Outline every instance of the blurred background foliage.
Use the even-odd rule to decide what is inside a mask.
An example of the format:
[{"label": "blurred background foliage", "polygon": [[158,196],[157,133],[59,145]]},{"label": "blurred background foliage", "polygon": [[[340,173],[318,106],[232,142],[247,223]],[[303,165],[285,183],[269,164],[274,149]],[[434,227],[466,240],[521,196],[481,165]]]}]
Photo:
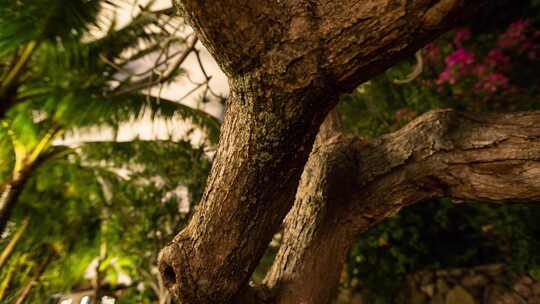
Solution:
[{"label": "blurred background foliage", "polygon": [[[114,13],[121,0],[31,0],[0,0],[0,183],[0,303],[57,303],[62,296],[115,296],[118,303],[169,303],[170,299],[155,268],[156,254],[188,220],[201,196],[219,131],[219,120],[199,110],[149,92],[151,88],[157,88],[190,76],[182,68],[183,61],[195,48],[196,38],[185,31],[183,20],[174,16],[173,9],[154,9],[152,3],[136,7],[137,12],[127,24],[119,25]],[[540,51],[539,0],[502,7],[498,16],[477,16],[473,21],[429,44],[416,57],[399,64],[344,97],[339,109],[345,124],[351,132],[370,138],[397,130],[423,112],[438,108],[452,108],[476,111],[512,111],[540,108],[538,76]],[[363,235],[351,251],[342,284],[344,289],[370,289],[372,297],[369,303],[391,303],[405,275],[422,269],[472,266],[493,263],[505,263],[511,272],[527,272],[540,280],[538,206],[513,204],[498,206],[441,199],[422,203],[406,209]],[[119,141],[114,137],[97,141],[66,144],[65,139],[91,127],[108,127],[114,130],[140,117],[187,122],[191,128],[185,138]],[[421,74],[399,85],[417,66],[419,57],[422,62]],[[154,64],[140,71],[140,60],[151,56]],[[261,264],[271,263],[277,240]],[[198,132],[203,133],[202,140],[193,141],[189,135]],[[201,101],[216,98],[203,95]]]},{"label": "blurred background foliage", "polygon": [[[183,64],[188,56],[198,54],[196,37],[188,32],[182,19],[175,16],[172,8],[155,8],[154,1],[146,1],[144,5],[131,1],[132,18],[120,25],[116,13],[127,1],[99,0],[42,0],[22,1],[0,0],[0,299],[0,303],[56,303],[66,295],[86,296],[120,295],[119,303],[168,303],[170,299],[157,273],[155,263],[158,252],[186,222],[201,195],[210,166],[212,150],[217,140],[220,123],[218,119],[197,108],[186,106],[178,100],[168,100],[159,94],[162,87],[187,77]],[[153,140],[135,139],[121,142],[115,136],[120,126],[145,118],[164,121],[184,121],[188,130],[184,136],[167,137],[160,134]],[[78,136],[87,132],[97,139],[86,142]],[[202,95],[201,102],[220,97]],[[208,86],[209,76],[197,87]],[[101,130],[112,130],[101,135]]]}]

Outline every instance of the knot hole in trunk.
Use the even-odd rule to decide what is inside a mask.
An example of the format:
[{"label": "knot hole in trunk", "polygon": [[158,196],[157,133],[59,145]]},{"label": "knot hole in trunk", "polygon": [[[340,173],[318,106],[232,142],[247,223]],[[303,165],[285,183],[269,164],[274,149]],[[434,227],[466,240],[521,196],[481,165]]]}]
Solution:
[{"label": "knot hole in trunk", "polygon": [[158,259],[158,267],[165,286],[169,289],[174,288],[177,282],[177,271],[174,266],[177,264],[177,246],[173,243],[163,249],[160,253]]},{"label": "knot hole in trunk", "polygon": [[164,263],[162,267],[163,267],[162,272],[161,272],[166,286],[170,286],[175,284],[176,282],[176,274],[172,266],[168,265],[169,264]]}]

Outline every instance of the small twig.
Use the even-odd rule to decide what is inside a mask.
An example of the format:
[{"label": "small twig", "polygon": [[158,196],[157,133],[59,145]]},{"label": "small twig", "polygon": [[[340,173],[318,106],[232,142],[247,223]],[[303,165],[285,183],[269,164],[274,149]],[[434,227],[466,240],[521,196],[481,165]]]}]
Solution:
[{"label": "small twig", "polygon": [[119,87],[113,92],[112,96],[119,96],[137,91],[151,87],[158,84],[166,82],[170,80],[181,65],[187,58],[191,52],[195,51],[195,46],[198,41],[198,37],[195,37],[190,45],[178,59],[170,70],[164,75],[156,79],[151,75],[133,83],[123,88]]},{"label": "small twig", "polygon": [[[203,63],[202,62],[200,55],[200,50],[196,50],[195,52],[197,61],[201,70],[207,81],[209,84],[209,80],[210,82],[212,76],[209,76],[207,73]],[[221,98],[221,96],[220,95],[215,93],[209,85],[208,86],[208,90],[213,96],[217,98]]]},{"label": "small twig", "polygon": [[176,101],[179,102],[181,102],[182,101],[189,96],[195,92],[199,89],[206,84],[208,83],[206,82],[198,84],[196,87],[195,87],[185,94],[180,98]]},{"label": "small twig", "polygon": [[417,62],[412,71],[412,72],[403,79],[397,79],[393,80],[393,83],[398,84],[404,84],[412,82],[414,80],[422,73],[423,69],[423,60],[421,52],[421,50],[420,50],[415,53],[415,57]]},{"label": "small twig", "polygon": [[126,74],[133,77],[137,75],[134,74],[130,71],[116,64],[112,61],[107,58],[102,54],[99,54],[99,57],[103,62],[112,67],[118,71]]}]

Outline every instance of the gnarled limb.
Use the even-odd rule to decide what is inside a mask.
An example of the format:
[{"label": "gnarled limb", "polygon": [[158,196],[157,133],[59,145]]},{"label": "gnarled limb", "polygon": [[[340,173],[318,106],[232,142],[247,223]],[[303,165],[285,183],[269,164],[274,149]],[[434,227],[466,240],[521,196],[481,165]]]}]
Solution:
[{"label": "gnarled limb", "polygon": [[265,277],[264,284],[274,292],[274,303],[329,303],[339,278],[342,265],[349,247],[354,238],[349,232],[347,225],[341,222],[341,208],[345,207],[348,203],[356,175],[354,159],[350,155],[348,142],[357,138],[343,134],[336,112],[332,112],[322,125],[312,152],[304,169],[296,195],[295,203],[285,219],[282,243],[271,268]]},{"label": "gnarled limb", "polygon": [[279,1],[222,0],[217,1],[199,0],[174,0],[175,4],[197,33],[203,43],[213,55],[224,71],[230,75],[245,71],[258,64],[258,58],[280,38],[281,32],[286,25],[287,17],[284,13]]},{"label": "gnarled limb", "polygon": [[374,0],[366,1],[348,0],[344,1],[312,0],[241,1],[227,0],[213,1],[175,0],[176,4],[229,77],[257,71],[289,82],[298,79],[309,81],[315,78],[324,79],[339,90],[350,90],[384,70],[406,55],[412,54],[424,44],[449,28],[460,19],[472,13],[488,1],[440,0],[436,1],[422,0]]},{"label": "gnarled limb", "polygon": [[236,83],[229,101],[222,130],[219,147],[201,203],[189,224],[160,255],[160,270],[169,289],[186,303],[228,303],[244,287],[271,239],[291,205],[301,172],[311,148],[321,116],[314,107],[309,108],[303,101],[311,96],[306,92],[292,92],[288,94],[265,92],[266,96],[260,96],[260,91],[243,83]]},{"label": "gnarled limb", "polygon": [[359,234],[396,212],[401,208],[429,198],[448,197],[458,200],[472,200],[503,203],[509,201],[540,202],[540,112],[530,112],[510,114],[476,114],[445,110],[440,110],[424,114],[397,132],[369,141],[342,134],[338,134],[314,149],[303,173],[295,204],[287,216],[283,242],[265,282],[275,290],[279,303],[329,303],[332,288],[337,286],[339,276],[348,250]]}]

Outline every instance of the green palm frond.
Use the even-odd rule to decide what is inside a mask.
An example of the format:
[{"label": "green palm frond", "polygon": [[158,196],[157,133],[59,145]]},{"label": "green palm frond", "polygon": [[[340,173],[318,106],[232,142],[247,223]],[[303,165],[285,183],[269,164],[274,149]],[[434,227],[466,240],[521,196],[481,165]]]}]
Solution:
[{"label": "green palm frond", "polygon": [[[27,65],[26,73],[19,73],[15,88],[17,95],[11,109],[18,104],[16,113],[10,115],[12,121],[34,115],[36,110],[48,119],[58,120],[60,124],[69,128],[94,124],[116,125],[140,117],[145,114],[170,119],[174,117],[189,120],[195,125],[206,130],[212,142],[217,142],[219,122],[211,116],[201,111],[161,98],[148,97],[138,92],[157,85],[165,85],[184,75],[184,71],[178,63],[194,47],[195,39],[186,50],[178,49],[184,52],[167,73],[166,77],[158,77],[151,68],[142,75],[128,75],[129,71],[123,72],[123,68],[136,64],[137,60],[154,53],[162,55],[167,58],[170,54],[163,55],[160,50],[164,47],[162,40],[166,37],[165,47],[179,46],[185,42],[184,38],[170,34],[163,27],[171,21],[170,10],[150,11],[151,2],[128,24],[119,30],[115,29],[114,21],[110,25],[109,32],[101,39],[82,42],[83,32],[96,23],[98,13],[103,4],[112,2],[94,0],[58,1],[48,0],[26,1],[14,1],[0,0],[0,8],[6,8],[9,13],[1,18],[0,22],[16,24],[24,18],[19,12],[22,5],[27,5],[33,18],[48,20],[56,27],[61,27],[71,34],[49,28],[48,33],[78,39],[43,39],[33,57],[32,63]],[[61,22],[56,19],[67,14],[73,14],[73,20]],[[38,14],[33,10],[40,11],[45,7],[49,7],[49,14],[44,17]],[[0,44],[7,33],[15,31],[9,29],[5,31],[0,29]],[[112,85],[118,82],[118,76],[124,79],[117,85]],[[32,28],[40,28],[39,23]],[[14,28],[24,27],[20,24]],[[37,38],[27,38],[31,41]]]},{"label": "green palm frond", "polygon": [[44,42],[40,48],[35,57],[32,77],[37,80],[29,84],[33,87],[40,85],[47,87],[56,86],[64,90],[70,90],[90,85],[96,87],[102,86],[107,80],[111,78],[110,73],[116,72],[99,59],[98,55],[93,53],[87,46],[78,42],[64,41]]},{"label": "green palm frond", "polygon": [[133,164],[144,164],[149,166],[160,165],[155,162],[148,162],[148,160],[155,158],[166,160],[188,159],[196,155],[200,156],[204,152],[201,147],[195,147],[187,140],[174,141],[170,140],[135,140],[126,142],[107,141],[85,142],[80,145],[81,152],[88,160],[106,160],[116,165]]},{"label": "green palm frond", "polygon": [[[26,235],[20,240],[10,262],[21,261],[16,268],[23,267],[23,263],[37,265],[43,248],[54,248],[55,257],[40,279],[47,284],[32,294],[30,301],[40,302],[40,292],[67,290],[84,282],[83,271],[97,253],[91,250],[105,239],[116,249],[135,249],[139,257],[151,250],[149,244],[138,239],[140,235],[152,235],[156,241],[182,226],[188,215],[178,213],[178,190],[187,190],[188,203],[199,201],[211,162],[205,152],[207,142],[195,147],[189,140],[173,141],[92,142],[73,147],[52,145],[51,129],[61,131],[90,126],[118,126],[138,118],[173,120],[180,119],[193,123],[193,130],[205,130],[209,142],[217,143],[220,121],[203,111],[167,99],[145,95],[152,88],[172,82],[185,72],[181,67],[184,60],[194,49],[197,39],[181,37],[183,24],[181,19],[173,16],[171,8],[151,12],[151,0],[129,24],[119,29],[110,14],[100,14],[117,0],[0,0],[0,141],[0,185],[9,182],[22,150],[35,161],[29,170],[9,222],[12,227],[28,216],[32,218]],[[29,274],[18,271],[7,281],[11,293],[28,282]],[[141,224],[129,234],[123,230],[130,220]],[[167,221],[167,228],[162,232],[152,224]],[[0,277],[5,278],[7,268],[1,268]],[[123,239],[127,234],[133,239],[128,241]],[[153,65],[147,62],[151,57]],[[144,71],[137,71],[149,65]]]},{"label": "green palm frond", "polygon": [[0,153],[0,185],[10,177],[12,172],[15,165],[15,156],[13,144],[7,133],[7,131],[4,127],[0,125],[0,148],[1,146]]},{"label": "green palm frond", "polygon": [[77,40],[93,26],[98,26],[97,20],[98,15],[104,4],[114,4],[110,1],[104,0],[21,0],[17,1],[9,0],[0,0],[0,34],[0,58],[16,49],[20,46],[32,41],[67,39]]},{"label": "green palm frond", "polygon": [[154,102],[147,105],[148,109],[154,116],[163,117],[173,117],[177,115],[181,118],[188,121],[201,128],[208,134],[209,140],[212,143],[216,144],[218,140],[221,123],[217,118],[201,110],[176,102],[162,98],[156,98]]},{"label": "green palm frond", "polygon": [[[102,55],[111,60],[121,58],[122,53],[128,50],[141,49],[141,46],[148,45],[152,45],[159,42],[169,41],[172,37],[170,33],[159,29],[163,27],[163,23],[172,18],[168,16],[170,10],[165,10],[151,11],[146,7],[126,25],[119,29],[115,29],[116,23],[113,21],[110,25],[107,34],[101,38],[88,42],[88,47],[94,52]],[[182,38],[174,38],[170,42],[181,43],[185,42]],[[144,49],[149,47],[142,47]]]},{"label": "green palm frond", "polygon": [[132,94],[120,96],[102,96],[95,94],[90,90],[71,93],[67,95],[49,95],[45,98],[36,100],[36,107],[48,113],[60,124],[68,128],[75,128],[98,125],[116,127],[122,123],[130,122],[148,115],[153,119],[159,118],[167,120],[176,119],[181,119],[192,123],[207,133],[209,141],[216,144],[219,134],[220,123],[218,119],[203,111],[189,106],[166,99],[140,94]]},{"label": "green palm frond", "polygon": [[[130,168],[130,180],[135,181],[141,180],[144,184],[158,176],[163,183],[164,190],[172,190],[180,184],[186,185],[194,202],[198,201],[204,187],[205,178],[210,171],[210,161],[204,151],[204,146],[194,146],[188,141],[154,140],[150,141],[142,140],[135,140],[127,142],[93,142],[83,143],[80,147],[80,154],[84,161],[93,164],[101,164],[107,167]],[[93,167],[100,167],[99,165]]]}]

